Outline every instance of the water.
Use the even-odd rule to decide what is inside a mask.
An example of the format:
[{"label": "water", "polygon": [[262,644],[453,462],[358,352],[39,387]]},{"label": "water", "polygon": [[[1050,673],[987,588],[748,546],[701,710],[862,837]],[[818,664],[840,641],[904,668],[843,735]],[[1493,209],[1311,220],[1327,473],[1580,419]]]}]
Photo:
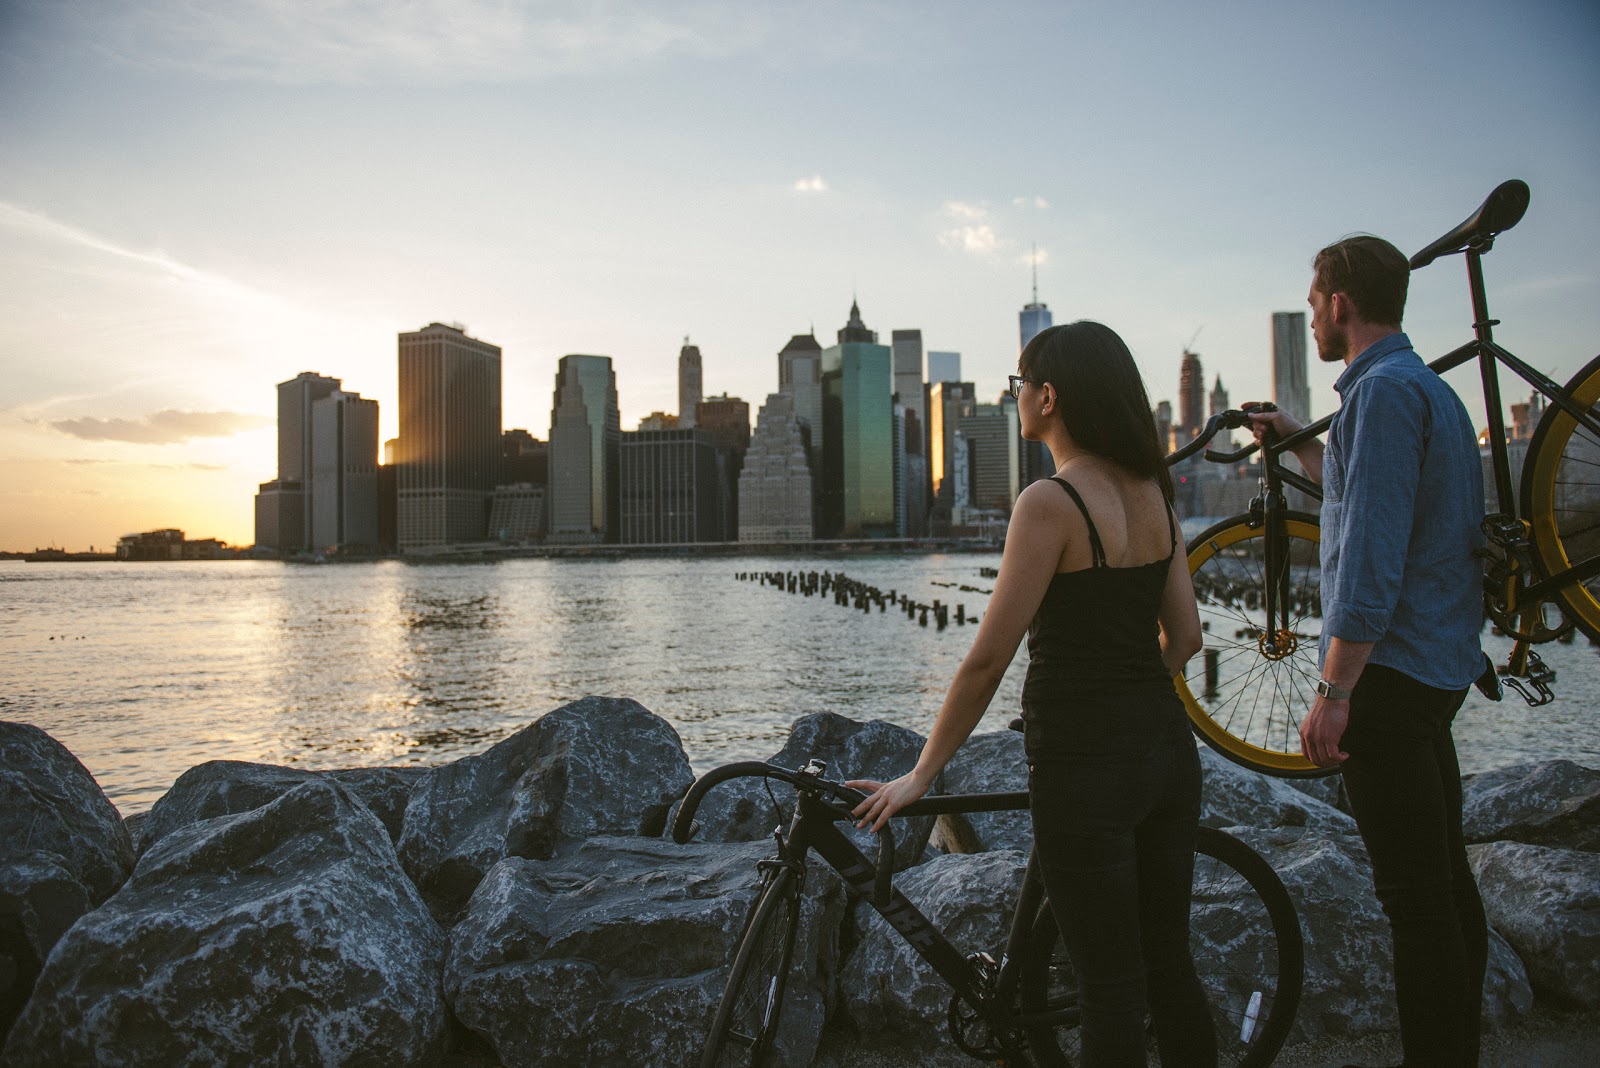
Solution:
[{"label": "water", "polygon": [[[320,768],[389,764],[437,764],[481,750],[563,703],[591,694],[632,697],[675,725],[698,772],[732,759],[766,758],[778,749],[795,717],[818,711],[889,720],[926,734],[976,627],[921,627],[895,611],[866,613],[736,580],[746,570],[830,570],[928,602],[936,598],[981,614],[989,598],[935,583],[991,588],[978,569],[998,566],[998,553],[814,558],[774,557],[506,561],[492,564],[369,564],[314,567],[244,561],[155,564],[0,564],[0,718],[36,723],[72,749],[125,813],[146,810],[184,770],[207,759],[234,759]],[[1472,693],[1458,721],[1457,738],[1465,770],[1559,755],[1600,767],[1600,656],[1586,639],[1542,649],[1559,674],[1556,703],[1531,711],[1512,695],[1496,706]],[[1020,650],[979,730],[1002,730],[1018,707],[1025,656]],[[1509,643],[1485,634],[1486,649],[1501,657]]]}]

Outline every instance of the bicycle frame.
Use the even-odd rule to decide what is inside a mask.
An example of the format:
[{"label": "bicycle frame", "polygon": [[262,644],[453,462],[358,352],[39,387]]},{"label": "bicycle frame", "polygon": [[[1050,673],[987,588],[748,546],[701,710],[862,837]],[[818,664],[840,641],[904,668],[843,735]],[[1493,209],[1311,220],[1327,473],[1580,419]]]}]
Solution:
[{"label": "bicycle frame", "polygon": [[[903,937],[965,1001],[982,1015],[995,1035],[1007,1035],[1022,1027],[1062,1025],[1076,1021],[1076,1007],[1024,1014],[1012,1012],[1020,980],[1021,951],[1031,935],[1033,919],[1044,899],[1043,881],[1034,856],[1030,854],[1006,944],[992,986],[978,968],[952,944],[912,902],[891,886],[887,901],[879,902],[875,894],[878,869],[835,825],[839,810],[802,788],[789,829],[780,841],[784,858],[803,865],[807,851],[815,851]],[[937,796],[920,800],[897,813],[897,818],[990,811],[1014,811],[1028,808],[1027,793],[1007,793]]]}]

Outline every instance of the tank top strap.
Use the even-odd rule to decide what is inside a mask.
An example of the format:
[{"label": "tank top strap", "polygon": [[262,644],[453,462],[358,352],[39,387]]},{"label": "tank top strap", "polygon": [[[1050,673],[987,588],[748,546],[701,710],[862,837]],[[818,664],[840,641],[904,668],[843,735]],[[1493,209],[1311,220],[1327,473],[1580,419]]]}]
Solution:
[{"label": "tank top strap", "polygon": [[1057,476],[1052,476],[1050,480],[1061,486],[1070,496],[1084,517],[1090,541],[1094,568],[1103,568],[1107,566],[1107,561],[1097,529],[1083,500],[1078,492],[1071,484]]}]

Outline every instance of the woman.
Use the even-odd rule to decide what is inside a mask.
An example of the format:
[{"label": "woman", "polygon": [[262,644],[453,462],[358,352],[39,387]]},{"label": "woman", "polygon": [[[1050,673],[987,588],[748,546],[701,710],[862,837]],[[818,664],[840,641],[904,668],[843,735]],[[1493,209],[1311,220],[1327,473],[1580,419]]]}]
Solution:
[{"label": "woman", "polygon": [[877,831],[895,812],[923,796],[984,713],[1026,630],[1031,658],[1022,695],[1037,860],[1080,987],[1082,1062],[1085,1066],[1145,1065],[1145,1020],[1153,1015],[1163,1066],[1215,1064],[1215,1034],[1189,950],[1189,898],[1200,802],[1199,760],[1172,680],[1202,644],[1195,599],[1171,504],[1172,488],[1142,380],[1127,347],[1112,330],[1096,322],[1079,322],[1044,330],[1025,347],[1011,382],[1024,438],[1047,444],[1058,474],[1027,486],[1016,502],[992,599],[913,771],[890,783],[851,782],[871,795],[854,811],[862,826]]}]

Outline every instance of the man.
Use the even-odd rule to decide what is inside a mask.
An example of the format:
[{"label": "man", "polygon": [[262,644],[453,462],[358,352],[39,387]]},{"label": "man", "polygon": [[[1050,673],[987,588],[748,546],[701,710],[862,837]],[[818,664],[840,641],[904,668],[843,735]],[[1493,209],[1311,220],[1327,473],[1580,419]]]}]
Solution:
[{"label": "man", "polygon": [[[1483,511],[1482,475],[1473,427],[1459,398],[1414,352],[1401,324],[1410,271],[1406,257],[1384,240],[1365,235],[1346,238],[1318,252],[1309,300],[1319,358],[1346,364],[1335,385],[1342,402],[1323,444],[1313,439],[1294,450],[1309,476],[1323,486],[1321,561],[1323,622],[1319,692],[1300,729],[1304,756],[1320,766],[1341,766],[1351,806],[1371,859],[1375,890],[1390,922],[1404,1067],[1477,1065],[1481,995],[1487,952],[1487,924],[1463,843],[1460,775],[1450,727],[1468,686],[1482,673],[1482,562],[1476,557]],[[1299,428],[1291,416],[1278,412],[1252,416],[1258,442],[1269,426],[1282,437]]]}]

